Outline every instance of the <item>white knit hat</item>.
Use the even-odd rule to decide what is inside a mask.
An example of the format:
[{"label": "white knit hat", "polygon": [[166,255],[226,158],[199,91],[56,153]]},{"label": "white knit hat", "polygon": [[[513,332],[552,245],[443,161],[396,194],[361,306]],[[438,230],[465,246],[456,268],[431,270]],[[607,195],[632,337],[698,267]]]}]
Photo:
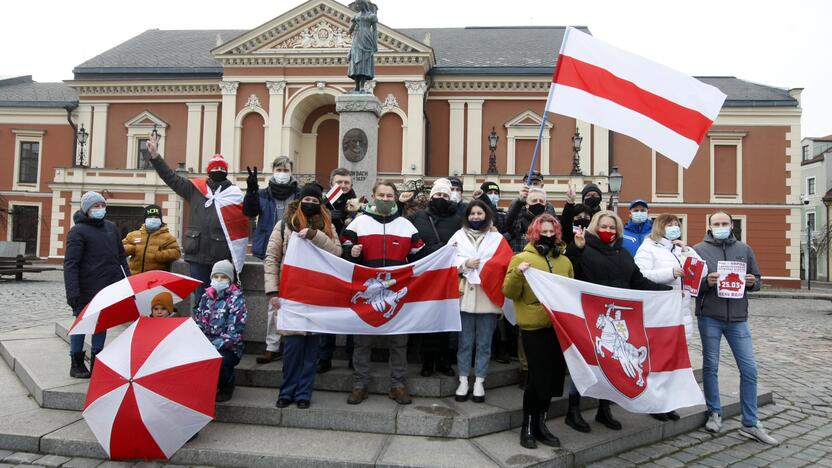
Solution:
[{"label": "white knit hat", "polygon": [[434,181],[430,193],[430,199],[437,193],[444,193],[450,197],[451,193],[451,184],[449,180],[445,178],[441,178]]}]

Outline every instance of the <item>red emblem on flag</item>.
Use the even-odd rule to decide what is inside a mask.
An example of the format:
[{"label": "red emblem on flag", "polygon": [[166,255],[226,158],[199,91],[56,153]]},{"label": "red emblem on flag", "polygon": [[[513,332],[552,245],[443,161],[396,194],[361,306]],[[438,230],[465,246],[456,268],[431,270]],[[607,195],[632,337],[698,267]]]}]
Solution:
[{"label": "red emblem on flag", "polygon": [[646,383],[650,370],[649,347],[643,320],[642,302],[610,298],[588,294],[582,294],[582,305],[593,348],[601,369],[611,385],[628,398],[632,399],[638,397],[646,388]]},{"label": "red emblem on flag", "polygon": [[376,328],[386,324],[396,316],[404,304],[404,300],[408,293],[408,288],[403,285],[408,283],[413,275],[413,268],[404,268],[387,271],[383,270],[376,270],[357,266],[353,272],[352,285],[353,294],[350,302],[350,306],[364,322]]},{"label": "red emblem on flag", "polygon": [[744,283],[743,279],[736,273],[731,273],[727,274],[724,279],[720,281],[719,289],[723,290],[736,292],[740,291]]}]

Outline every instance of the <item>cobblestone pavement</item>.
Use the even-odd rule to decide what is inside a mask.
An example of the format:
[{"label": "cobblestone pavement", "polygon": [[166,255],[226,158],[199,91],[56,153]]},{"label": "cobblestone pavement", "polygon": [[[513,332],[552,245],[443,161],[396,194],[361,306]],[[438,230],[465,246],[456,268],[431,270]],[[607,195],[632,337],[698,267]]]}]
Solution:
[{"label": "cobblestone pavement", "polygon": [[[832,302],[823,300],[789,299],[756,299],[751,301],[751,326],[758,363],[760,385],[774,391],[775,404],[760,408],[760,418],[771,434],[781,442],[779,446],[769,447],[738,435],[739,417],[726,420],[722,432],[716,435],[699,430],[641,448],[595,463],[591,467],[657,466],[669,467],[684,466],[720,467],[725,466],[773,466],[780,467],[823,466],[832,468],[832,363]],[[0,310],[3,316],[0,326],[2,332],[50,323],[56,319],[70,317],[70,309],[66,306],[61,272],[44,272],[22,282],[0,281]],[[736,367],[727,345],[723,340],[721,366]],[[698,333],[691,342],[691,353],[700,352]],[[12,454],[0,450],[0,467],[10,461],[2,460]]]},{"label": "cobblestone pavement", "polygon": [[[781,442],[779,446],[771,447],[740,436],[736,430],[740,425],[739,416],[725,421],[721,433],[713,435],[703,429],[634,450],[594,463],[589,467],[680,467],[684,466],[707,467],[757,467],[762,466],[785,467],[817,466],[832,467],[832,354],[832,302],[823,300],[757,299],[751,301],[750,323],[758,366],[758,384],[773,391],[775,404],[760,408],[759,416],[768,432]],[[727,345],[723,339],[720,366],[736,367]],[[698,333],[691,342],[692,353],[701,350]]]}]

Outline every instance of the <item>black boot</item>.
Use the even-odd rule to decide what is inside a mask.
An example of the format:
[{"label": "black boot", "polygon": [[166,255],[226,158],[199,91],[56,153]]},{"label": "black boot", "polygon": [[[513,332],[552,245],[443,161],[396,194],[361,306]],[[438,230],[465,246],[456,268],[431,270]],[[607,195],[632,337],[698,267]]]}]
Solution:
[{"label": "black boot", "polygon": [[85,354],[82,350],[81,352],[73,353],[71,355],[71,361],[70,376],[73,378],[85,379],[89,379],[91,375],[84,362]]},{"label": "black boot", "polygon": [[520,443],[524,448],[531,449],[536,449],[537,445],[534,434],[534,418],[532,414],[524,413],[520,436]]},{"label": "black boot", "polygon": [[521,370],[520,373],[520,377],[518,382],[518,386],[520,389],[525,390],[527,385],[528,377],[528,371],[526,370]]},{"label": "black boot", "polygon": [[622,424],[614,418],[611,412],[609,400],[599,400],[599,405],[598,410],[596,414],[595,420],[599,422],[608,428],[614,430],[622,430]]},{"label": "black boot", "polygon": [[507,350],[506,343],[498,340],[496,344],[494,356],[494,360],[499,363],[504,364],[510,364],[510,357]]},{"label": "black boot", "polygon": [[580,409],[580,402],[581,398],[580,395],[573,395],[569,394],[569,404],[565,420],[565,423],[572,428],[577,431],[585,433],[589,433],[591,429],[588,423],[583,418]]},{"label": "black boot", "polygon": [[93,371],[95,360],[96,362],[96,354],[97,356],[98,352],[91,352],[90,359],[90,364],[89,371],[91,376]]},{"label": "black boot", "polygon": [[547,412],[542,412],[538,414],[537,420],[537,424],[534,425],[533,430],[534,436],[536,440],[547,446],[558,448],[561,445],[559,439],[550,432],[546,425]]}]

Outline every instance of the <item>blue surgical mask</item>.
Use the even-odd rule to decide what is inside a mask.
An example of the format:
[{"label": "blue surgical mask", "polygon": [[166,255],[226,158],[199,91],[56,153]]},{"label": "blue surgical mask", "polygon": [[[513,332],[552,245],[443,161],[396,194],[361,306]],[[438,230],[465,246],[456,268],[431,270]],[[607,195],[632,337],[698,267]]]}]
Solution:
[{"label": "blue surgical mask", "polygon": [[93,208],[88,211],[88,213],[89,217],[93,219],[98,219],[99,220],[104,218],[106,214],[106,208]]},{"label": "blue surgical mask", "polygon": [[496,207],[500,199],[500,195],[498,194],[488,194],[487,196],[493,205]]},{"label": "blue surgical mask", "polygon": [[678,226],[668,226],[665,230],[665,236],[668,240],[673,241],[679,239],[681,236],[681,228]]},{"label": "blue surgical mask", "polygon": [[644,211],[642,212],[635,212],[631,213],[631,218],[633,222],[637,224],[641,224],[647,221],[648,219],[648,212]]},{"label": "blue surgical mask", "polygon": [[162,222],[160,218],[152,217],[148,218],[146,218],[145,223],[145,227],[146,227],[148,231],[154,231],[158,230],[161,226]]},{"label": "blue surgical mask", "polygon": [[286,172],[275,172],[272,178],[276,184],[281,185],[285,185],[290,183],[291,179],[291,174]]},{"label": "blue surgical mask", "polygon": [[724,240],[731,236],[731,227],[720,227],[718,228],[712,228],[711,231],[714,238],[718,240]]},{"label": "blue surgical mask", "polygon": [[220,293],[226,289],[230,286],[230,281],[226,280],[212,280],[211,283],[211,287],[218,293]]}]

